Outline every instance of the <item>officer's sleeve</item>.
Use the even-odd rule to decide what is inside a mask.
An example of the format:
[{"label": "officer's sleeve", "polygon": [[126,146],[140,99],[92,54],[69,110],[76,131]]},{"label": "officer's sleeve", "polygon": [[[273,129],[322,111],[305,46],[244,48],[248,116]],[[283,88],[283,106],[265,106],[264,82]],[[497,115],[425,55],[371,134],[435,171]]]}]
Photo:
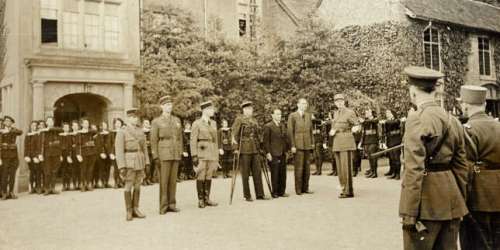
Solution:
[{"label": "officer's sleeve", "polygon": [[404,141],[404,148],[405,152],[404,157],[405,169],[403,177],[399,211],[400,216],[418,217],[419,213],[419,209],[421,201],[422,183],[424,176],[426,149],[422,140],[423,136],[427,136],[428,134],[417,114],[407,121],[407,135]]},{"label": "officer's sleeve", "polygon": [[294,114],[290,115],[288,119],[287,130],[290,143],[292,148],[295,147],[295,141],[293,133],[294,133],[295,129],[295,124],[294,115],[292,115]]},{"label": "officer's sleeve", "polygon": [[199,124],[196,120],[192,125],[192,129],[190,137],[190,144],[191,154],[193,157],[198,155],[198,150],[197,152],[198,146],[198,142],[199,128]]},{"label": "officer's sleeve", "polygon": [[[150,141],[152,154],[153,160],[158,158],[159,157],[158,152],[159,133],[159,129],[157,119],[153,120],[152,125],[150,137]],[[117,135],[118,137],[118,132]]]},{"label": "officer's sleeve", "polygon": [[270,126],[266,125],[265,125],[263,129],[263,148],[266,153],[269,153],[270,151],[270,136],[271,130]]},{"label": "officer's sleeve", "polygon": [[467,188],[469,164],[467,160],[467,155],[465,149],[465,138],[464,132],[460,123],[457,119],[453,118],[455,126],[454,126],[456,133],[458,133],[456,145],[456,150],[455,154],[452,159],[451,164],[452,162],[452,170],[456,179],[458,185],[463,196],[466,197],[467,192]]},{"label": "officer's sleeve", "polygon": [[[237,117],[235,120],[231,130],[232,135],[231,138],[238,144],[240,141],[240,136],[241,122],[241,118]],[[237,145],[234,146],[237,147]]]},{"label": "officer's sleeve", "polygon": [[14,128],[12,132],[17,136],[19,136],[23,134],[23,131],[19,129],[15,128]]},{"label": "officer's sleeve", "polygon": [[125,139],[124,132],[122,131],[118,131],[115,140],[115,145],[116,161],[117,167],[120,169],[126,167],[125,162]]}]

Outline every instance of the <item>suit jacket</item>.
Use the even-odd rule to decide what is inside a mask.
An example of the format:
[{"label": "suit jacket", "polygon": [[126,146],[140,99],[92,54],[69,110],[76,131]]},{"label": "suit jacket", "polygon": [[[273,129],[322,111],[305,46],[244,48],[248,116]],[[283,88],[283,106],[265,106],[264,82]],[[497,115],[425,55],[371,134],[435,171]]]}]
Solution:
[{"label": "suit jacket", "polygon": [[289,147],[287,132],[287,130],[284,124],[280,122],[279,127],[273,120],[264,126],[263,133],[263,146],[265,153],[269,153],[273,156],[282,156],[288,151]]},{"label": "suit jacket", "polygon": [[1,140],[1,158],[3,159],[7,159],[18,158],[18,150],[16,142],[17,137],[21,135],[22,135],[22,131],[16,128],[12,127],[11,127],[10,131],[6,133],[2,133],[0,134]]},{"label": "suit jacket", "polygon": [[[471,189],[471,195],[468,199],[469,209],[474,211],[489,212],[500,212],[500,193],[497,192],[500,190],[500,143],[497,142],[500,135],[500,123],[487,115],[483,111],[472,115],[469,120],[464,126],[469,136],[470,140],[466,140],[467,159],[471,162],[470,166],[477,162],[481,162],[485,169],[481,169],[478,173],[470,169],[470,174],[475,176],[468,181]],[[474,144],[477,154],[474,151],[472,144]]]},{"label": "suit jacket", "polygon": [[260,141],[259,137],[260,133],[260,128],[257,120],[253,117],[238,116],[235,120],[232,127],[232,136],[237,144],[233,146],[237,149],[240,149],[240,154],[258,154],[260,149]]},{"label": "suit jacket", "polygon": [[[465,203],[464,196],[466,192],[467,175],[468,165],[467,167],[463,130],[459,121],[450,115],[435,102],[428,102],[421,105],[416,112],[410,114],[407,121],[404,138],[405,161],[405,170],[403,174],[401,195],[399,207],[400,216],[409,216],[424,220],[449,220],[462,217],[468,213]],[[425,162],[428,152],[433,152],[445,130],[447,125],[449,129],[448,135],[439,151],[429,164],[444,164],[450,167],[451,171],[425,172]]]},{"label": "suit jacket", "polygon": [[162,115],[153,120],[152,124],[151,135],[151,144],[153,160],[158,158],[162,161],[175,160],[181,160],[182,155],[183,151],[183,133],[180,119],[172,115],[168,116]]},{"label": "suit jacket", "polygon": [[42,150],[44,155],[50,157],[61,156],[62,154],[61,140],[60,139],[59,133],[63,131],[61,130],[63,129],[54,127],[52,128],[51,128],[47,131],[43,131],[41,132],[42,140]]},{"label": "suit jacket", "polygon": [[335,118],[331,121],[332,129],[336,131],[333,140],[332,151],[336,152],[347,151],[353,151],[357,149],[354,136],[351,131],[352,127],[358,125],[359,123],[358,119],[355,112],[348,108],[341,108],[335,112],[334,117]]},{"label": "suit jacket", "polygon": [[306,111],[302,117],[298,111],[291,114],[288,119],[288,134],[291,146],[299,150],[314,150],[314,142],[312,120],[312,115]]},{"label": "suit jacket", "polygon": [[140,170],[144,169],[146,165],[150,164],[149,154],[147,148],[146,137],[142,128],[131,126],[126,126],[126,127],[118,131],[115,140],[115,145],[116,161],[118,169],[126,168],[130,168],[134,170]]},{"label": "suit jacket", "polygon": [[219,161],[218,142],[217,129],[216,122],[211,119],[207,122],[201,118],[193,122],[190,140],[190,144],[191,154],[193,157],[197,156],[201,160]]},{"label": "suit jacket", "polygon": [[31,159],[37,157],[41,154],[41,149],[40,144],[41,140],[40,134],[37,132],[32,132],[26,134],[24,142],[24,155],[25,157],[29,157]]}]

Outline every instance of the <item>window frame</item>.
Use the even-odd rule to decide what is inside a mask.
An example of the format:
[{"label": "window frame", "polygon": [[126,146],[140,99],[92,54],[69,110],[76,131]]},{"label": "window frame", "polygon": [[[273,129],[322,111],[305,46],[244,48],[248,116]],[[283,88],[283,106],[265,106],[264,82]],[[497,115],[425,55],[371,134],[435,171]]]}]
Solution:
[{"label": "window frame", "polygon": [[[425,28],[424,29],[422,33],[422,43],[423,57],[424,67],[427,67],[426,49],[426,45],[429,45],[430,51],[429,55],[431,56],[429,65],[431,66],[430,69],[440,71],[442,70],[441,45],[441,34],[438,28],[434,27],[431,22],[431,24]],[[438,69],[433,68],[433,45],[437,45],[438,49]],[[432,34],[433,34],[432,30],[435,30],[437,34],[437,42],[433,42],[433,38]],[[430,32],[429,37],[429,41],[425,41],[425,33],[429,31]]]},{"label": "window frame", "polygon": [[[477,41],[478,47],[477,45],[478,59],[477,57],[478,63],[479,73],[480,77],[484,77],[488,78],[489,77],[493,77],[494,64],[493,64],[491,40],[490,37],[484,35],[480,35],[478,36],[477,37]],[[488,51],[484,50],[484,44],[482,49],[479,48],[480,40],[482,39],[483,41],[483,45],[485,38],[488,42]],[[484,54],[488,53],[489,74],[486,74],[486,67]],[[481,68],[481,64],[480,60],[481,58],[481,54],[483,54],[483,65],[484,69]],[[481,74],[482,69],[485,74]]]}]

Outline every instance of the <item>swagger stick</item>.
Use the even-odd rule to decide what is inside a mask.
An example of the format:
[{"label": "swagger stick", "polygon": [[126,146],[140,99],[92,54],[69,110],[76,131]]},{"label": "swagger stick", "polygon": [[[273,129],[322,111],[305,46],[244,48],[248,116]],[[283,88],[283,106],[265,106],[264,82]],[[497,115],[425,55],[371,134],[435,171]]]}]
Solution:
[{"label": "swagger stick", "polygon": [[262,152],[260,157],[262,162],[262,166],[263,172],[267,185],[272,197],[273,192],[272,187],[270,181],[270,179],[268,169],[269,166],[267,160],[264,155]]}]

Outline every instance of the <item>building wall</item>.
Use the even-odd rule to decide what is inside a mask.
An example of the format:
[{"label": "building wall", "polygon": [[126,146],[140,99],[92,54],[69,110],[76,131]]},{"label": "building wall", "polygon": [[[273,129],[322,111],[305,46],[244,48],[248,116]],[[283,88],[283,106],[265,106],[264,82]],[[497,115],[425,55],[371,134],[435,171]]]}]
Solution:
[{"label": "building wall", "polygon": [[263,1],[262,14],[263,31],[269,35],[278,37],[286,40],[292,36],[293,36],[297,29],[297,26],[292,20],[274,0]]}]

